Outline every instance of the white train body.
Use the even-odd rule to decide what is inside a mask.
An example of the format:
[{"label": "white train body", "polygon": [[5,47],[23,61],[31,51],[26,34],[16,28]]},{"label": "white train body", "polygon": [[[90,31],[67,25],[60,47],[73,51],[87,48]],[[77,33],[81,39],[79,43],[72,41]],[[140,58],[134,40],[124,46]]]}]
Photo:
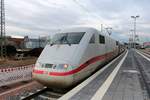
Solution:
[{"label": "white train body", "polygon": [[66,88],[71,86],[79,82],[88,76],[101,66],[101,65],[117,56],[119,52],[119,46],[117,45],[117,41],[114,40],[107,36],[102,35],[98,30],[91,28],[71,28],[73,29],[68,29],[61,32],[59,33],[61,34],[56,34],[53,39],[51,44],[47,44],[37,61],[34,68],[33,73],[33,78],[42,83],[50,87],[61,88]]}]

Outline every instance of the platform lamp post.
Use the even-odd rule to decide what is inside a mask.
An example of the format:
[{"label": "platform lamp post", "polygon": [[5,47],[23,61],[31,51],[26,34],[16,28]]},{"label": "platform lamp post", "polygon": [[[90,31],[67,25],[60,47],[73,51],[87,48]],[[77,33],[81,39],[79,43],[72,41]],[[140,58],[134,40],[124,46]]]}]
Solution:
[{"label": "platform lamp post", "polygon": [[134,34],[133,38],[134,36],[133,41],[134,42],[133,47],[136,48],[135,46],[136,44],[135,45],[136,40],[135,42],[136,30],[136,22],[137,18],[141,17],[139,15],[135,16],[132,16],[130,17],[134,19]]},{"label": "platform lamp post", "polygon": [[132,29],[130,30],[131,34],[131,47],[134,47],[134,30]]}]

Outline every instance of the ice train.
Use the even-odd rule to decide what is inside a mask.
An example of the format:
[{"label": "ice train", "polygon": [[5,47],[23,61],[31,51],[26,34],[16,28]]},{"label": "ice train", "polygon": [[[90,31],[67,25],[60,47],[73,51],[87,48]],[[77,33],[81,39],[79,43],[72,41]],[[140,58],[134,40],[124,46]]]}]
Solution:
[{"label": "ice train", "polygon": [[105,63],[109,61],[115,57],[121,52],[123,52],[124,49],[119,45],[119,42],[113,39],[108,36],[103,35],[101,32],[96,29],[92,28],[78,27],[79,28],[74,28],[66,29],[55,35],[54,36],[51,43],[46,45],[46,46],[39,57],[36,63],[32,74],[34,79],[40,82],[49,87],[58,88],[67,88],[76,84],[88,76]]}]

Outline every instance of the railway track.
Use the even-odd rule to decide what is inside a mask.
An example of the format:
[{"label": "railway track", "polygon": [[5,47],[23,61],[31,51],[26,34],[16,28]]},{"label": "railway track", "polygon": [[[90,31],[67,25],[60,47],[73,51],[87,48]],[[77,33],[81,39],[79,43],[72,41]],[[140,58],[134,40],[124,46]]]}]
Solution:
[{"label": "railway track", "polygon": [[2,93],[10,90],[18,87],[29,83],[33,81],[31,80],[27,81],[24,81],[11,84],[3,86],[0,87],[0,95]]},{"label": "railway track", "polygon": [[37,92],[38,91],[42,90],[44,87],[44,86],[35,81],[30,81],[32,82],[27,82],[26,84],[26,82],[20,85],[15,84],[17,85],[14,86],[13,84],[10,88],[10,86],[6,86],[3,88],[2,89],[2,90],[6,90],[0,93],[0,100],[21,100],[21,98],[22,98]]},{"label": "railway track", "polygon": [[144,52],[144,53],[150,57],[150,52]]},{"label": "railway track", "polygon": [[150,58],[150,52],[142,51],[139,52],[141,53],[147,57]]},{"label": "railway track", "polygon": [[30,94],[25,97],[22,97],[21,100],[56,100],[62,96],[67,92],[65,91],[55,91],[46,87],[42,88],[44,89],[39,90],[38,89],[36,93],[28,93]]}]

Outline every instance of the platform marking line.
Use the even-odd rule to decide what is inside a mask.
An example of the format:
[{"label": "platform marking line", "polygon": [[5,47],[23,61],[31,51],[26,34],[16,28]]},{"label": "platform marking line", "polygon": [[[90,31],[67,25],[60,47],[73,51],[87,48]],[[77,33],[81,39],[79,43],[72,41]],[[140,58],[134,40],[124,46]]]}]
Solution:
[{"label": "platform marking line", "polygon": [[136,52],[149,61],[150,61],[150,58],[146,57],[145,55],[140,52],[136,50]]},{"label": "platform marking line", "polygon": [[103,84],[98,90],[92,98],[91,100],[102,100],[103,98],[103,97],[107,91],[111,84],[117,74],[125,59],[127,57],[128,51],[127,51],[126,55],[125,55],[116,67],[113,71],[108,77],[104,83]]},{"label": "platform marking line", "polygon": [[57,100],[68,100],[77,93],[84,87],[93,80],[106,69],[118,59],[125,53],[122,54],[113,60],[108,64],[104,66],[101,70],[98,71],[90,77],[74,88],[64,95]]}]

